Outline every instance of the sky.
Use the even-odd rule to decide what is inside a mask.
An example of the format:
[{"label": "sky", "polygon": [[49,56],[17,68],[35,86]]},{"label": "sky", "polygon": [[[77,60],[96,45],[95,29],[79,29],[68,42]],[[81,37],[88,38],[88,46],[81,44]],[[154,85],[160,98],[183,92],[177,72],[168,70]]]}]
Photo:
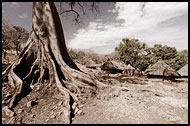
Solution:
[{"label": "sky", "polygon": [[[71,48],[80,49],[90,50],[100,54],[108,54],[114,51],[115,47],[120,43],[123,38],[136,38],[141,42],[145,42],[149,47],[153,47],[154,44],[158,44],[167,45],[175,48],[179,51],[186,49],[188,49],[188,2],[128,2],[121,2],[112,3],[102,2],[98,3],[100,12],[100,14],[95,17],[89,10],[88,12],[88,19],[86,16],[83,20],[83,25],[81,26],[74,25],[73,18],[62,15],[60,17],[62,24],[66,41],[67,47]],[[32,2],[2,2],[2,16],[10,23],[24,28],[29,31],[31,30],[32,18]]]}]

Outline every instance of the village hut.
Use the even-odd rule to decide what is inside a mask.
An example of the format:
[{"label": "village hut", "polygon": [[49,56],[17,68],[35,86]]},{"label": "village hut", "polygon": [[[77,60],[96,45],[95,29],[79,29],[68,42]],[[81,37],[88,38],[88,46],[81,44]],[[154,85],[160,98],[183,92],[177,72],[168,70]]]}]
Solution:
[{"label": "village hut", "polygon": [[128,65],[127,64],[123,73],[127,76],[140,76],[141,74],[139,69],[136,69],[129,64]]},{"label": "village hut", "polygon": [[123,69],[120,65],[115,62],[112,62],[109,58],[104,64],[100,66],[101,70],[105,71],[112,74],[121,73],[122,73],[123,70],[121,69]]},{"label": "village hut", "polygon": [[96,69],[96,67],[97,67],[95,62],[94,61],[90,59],[91,60],[88,60],[86,64],[85,64],[87,68]]},{"label": "village hut", "polygon": [[175,77],[179,77],[180,75],[179,73],[166,64],[163,60],[159,60],[158,62],[151,66],[149,66],[149,67],[146,71],[145,69],[145,73],[149,79],[149,77],[160,77],[168,79],[172,79],[172,80],[174,79],[175,81]]},{"label": "village hut", "polygon": [[182,76],[188,76],[188,64],[187,64],[179,70],[178,69],[178,73]]}]

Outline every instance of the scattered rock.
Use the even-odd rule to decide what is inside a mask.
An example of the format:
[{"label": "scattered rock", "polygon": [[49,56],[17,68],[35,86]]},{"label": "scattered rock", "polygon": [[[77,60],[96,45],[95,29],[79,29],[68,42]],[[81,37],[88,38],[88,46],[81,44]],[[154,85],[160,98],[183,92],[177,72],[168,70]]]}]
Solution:
[{"label": "scattered rock", "polygon": [[59,115],[62,115],[63,112],[59,112]]},{"label": "scattered rock", "polygon": [[4,108],[3,106],[3,111],[6,113],[4,114],[10,117],[12,117],[16,114],[7,107],[9,106],[5,106]]},{"label": "scattered rock", "polygon": [[63,103],[63,101],[60,101],[58,104],[58,106],[61,106]]},{"label": "scattered rock", "polygon": [[74,111],[74,115],[75,114],[79,111],[79,108],[77,106]]},{"label": "scattered rock", "polygon": [[78,110],[77,113],[79,115],[84,115],[84,112],[82,110]]},{"label": "scattered rock", "polygon": [[163,97],[161,94],[155,93],[155,96],[162,97]]},{"label": "scattered rock", "polygon": [[118,97],[120,95],[120,91],[118,90],[117,90],[113,92],[113,96],[116,97]]},{"label": "scattered rock", "polygon": [[35,114],[31,114],[31,118],[34,118],[35,116]]},{"label": "scattered rock", "polygon": [[55,117],[57,116],[53,115],[49,118],[52,119],[57,118]]},{"label": "scattered rock", "polygon": [[10,98],[12,95],[9,93],[8,93],[4,96],[6,98]]},{"label": "scattered rock", "polygon": [[50,119],[46,119],[45,122],[47,123],[49,120]]},{"label": "scattered rock", "polygon": [[72,106],[72,109],[75,109],[77,107],[77,103],[75,101]]},{"label": "scattered rock", "polygon": [[30,101],[27,103],[27,107],[32,107],[36,105],[38,103],[35,101]]},{"label": "scattered rock", "polygon": [[55,110],[59,107],[57,106],[55,106],[54,105],[53,110]]},{"label": "scattered rock", "polygon": [[19,114],[23,112],[25,110],[21,109],[18,109],[17,113]]},{"label": "scattered rock", "polygon": [[43,87],[43,85],[38,85],[32,88],[34,88],[34,92],[35,90],[36,92],[41,90]]},{"label": "scattered rock", "polygon": [[82,105],[79,105],[79,109],[80,108],[84,107],[84,104],[80,104]]},{"label": "scattered rock", "polygon": [[126,89],[122,89],[122,91],[125,91],[126,92],[130,90]]}]

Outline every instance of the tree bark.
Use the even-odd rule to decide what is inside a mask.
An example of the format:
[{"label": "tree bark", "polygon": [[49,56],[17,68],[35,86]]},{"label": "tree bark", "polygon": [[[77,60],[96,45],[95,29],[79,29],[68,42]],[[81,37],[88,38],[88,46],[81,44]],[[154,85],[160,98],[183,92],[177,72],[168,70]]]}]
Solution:
[{"label": "tree bark", "polygon": [[[37,85],[52,86],[56,85],[63,97],[64,101],[65,109],[64,113],[65,117],[65,123],[70,123],[72,105],[69,100],[73,99],[78,104],[78,98],[80,93],[83,88],[91,90],[95,92],[97,91],[97,87],[102,85],[95,77],[85,73],[80,70],[70,57],[67,51],[63,31],[59,17],[58,13],[55,6],[53,2],[33,2],[32,19],[32,29],[28,40],[25,47],[17,57],[13,63],[3,72],[3,78],[7,78],[8,84],[14,91],[12,95],[9,99],[2,101],[4,105],[10,107],[8,108],[13,108],[13,105],[18,95],[20,94],[24,84],[28,85],[33,89]],[[49,84],[45,85],[46,81]]]}]

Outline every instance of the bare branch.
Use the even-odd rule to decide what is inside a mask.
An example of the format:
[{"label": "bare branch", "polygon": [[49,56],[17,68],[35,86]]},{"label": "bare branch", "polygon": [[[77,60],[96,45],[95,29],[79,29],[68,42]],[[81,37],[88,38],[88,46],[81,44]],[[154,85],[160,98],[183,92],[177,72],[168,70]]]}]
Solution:
[{"label": "bare branch", "polygon": [[86,14],[84,10],[84,7],[79,3],[81,2],[77,2],[80,7],[81,7],[83,14],[84,16]]},{"label": "bare branch", "polygon": [[72,9],[63,11],[59,14],[61,14],[71,12],[75,13],[78,19],[79,17],[80,16],[78,12],[73,9],[73,7],[74,3],[72,2],[71,1],[70,8]]}]

